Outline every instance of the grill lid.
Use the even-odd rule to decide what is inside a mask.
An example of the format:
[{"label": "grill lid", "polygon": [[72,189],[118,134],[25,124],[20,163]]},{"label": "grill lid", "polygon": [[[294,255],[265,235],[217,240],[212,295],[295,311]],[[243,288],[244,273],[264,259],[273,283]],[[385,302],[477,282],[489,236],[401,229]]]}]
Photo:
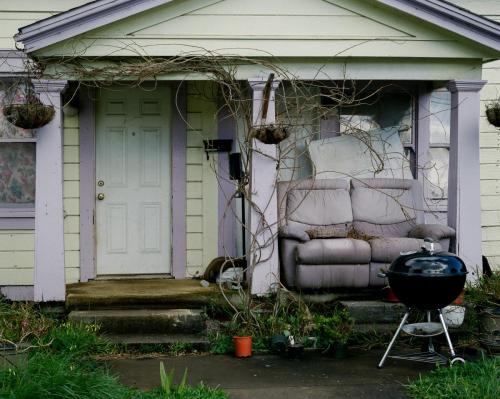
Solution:
[{"label": "grill lid", "polygon": [[455,255],[447,252],[433,252],[433,244],[430,239],[426,239],[425,246],[421,251],[402,255],[395,260],[391,265],[387,274],[394,274],[411,276],[416,275],[423,277],[458,276],[463,276],[467,274],[467,270],[463,261]]}]

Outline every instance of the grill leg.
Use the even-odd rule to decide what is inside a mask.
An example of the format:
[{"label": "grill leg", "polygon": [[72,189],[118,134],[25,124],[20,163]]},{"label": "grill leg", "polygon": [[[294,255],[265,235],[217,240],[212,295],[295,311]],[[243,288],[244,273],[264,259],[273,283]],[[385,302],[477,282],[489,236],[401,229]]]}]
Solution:
[{"label": "grill leg", "polygon": [[441,309],[438,310],[439,314],[439,318],[443,327],[444,332],[450,351],[452,357],[453,359],[456,355],[450,338],[447,327],[444,320]]},{"label": "grill leg", "polygon": [[403,318],[391,341],[390,342],[382,358],[377,367],[380,369],[381,368],[382,368],[388,355],[394,344],[397,338],[409,315],[410,309],[408,309]]},{"label": "grill leg", "polygon": [[[432,337],[429,337],[428,342],[428,351],[431,352],[435,352],[435,349],[433,343]],[[429,311],[427,311],[427,322],[431,323],[431,312]]]}]

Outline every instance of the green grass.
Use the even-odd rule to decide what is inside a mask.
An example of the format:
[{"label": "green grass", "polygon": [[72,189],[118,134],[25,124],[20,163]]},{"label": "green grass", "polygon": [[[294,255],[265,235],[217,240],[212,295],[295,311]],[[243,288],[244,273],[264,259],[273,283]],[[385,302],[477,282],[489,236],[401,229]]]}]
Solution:
[{"label": "green grass", "polygon": [[484,358],[475,362],[468,362],[464,365],[460,364],[456,364],[452,367],[440,367],[426,375],[411,383],[408,387],[408,392],[411,397],[417,399],[496,399],[500,398],[500,360],[497,358]]},{"label": "green grass", "polygon": [[[22,343],[33,346],[25,357],[12,363],[7,360],[0,362],[0,399],[225,399],[229,397],[220,389],[210,388],[202,385],[194,386],[175,386],[171,384],[168,392],[160,388],[147,392],[124,386],[119,382],[117,377],[109,372],[104,365],[93,360],[91,355],[116,352],[118,348],[98,335],[99,326],[70,323],[60,323],[43,315],[36,306],[25,304],[10,304],[0,301],[0,343]],[[183,345],[177,345],[174,350],[180,352],[188,349]]]}]

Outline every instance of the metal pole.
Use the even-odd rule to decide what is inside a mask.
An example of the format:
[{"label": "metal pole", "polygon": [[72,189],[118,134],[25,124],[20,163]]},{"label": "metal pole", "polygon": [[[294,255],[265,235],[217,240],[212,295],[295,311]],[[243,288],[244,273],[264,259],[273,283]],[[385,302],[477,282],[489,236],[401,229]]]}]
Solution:
[{"label": "metal pole", "polygon": [[382,368],[389,353],[397,338],[409,315],[411,309],[408,309],[403,318],[400,324],[388,346],[380,362],[377,367],[380,369],[381,368]]},{"label": "metal pole", "polygon": [[446,337],[447,342],[449,347],[452,358],[456,356],[448,331],[447,327],[444,320],[441,309],[438,309],[439,314],[439,318],[443,327],[444,333]]}]

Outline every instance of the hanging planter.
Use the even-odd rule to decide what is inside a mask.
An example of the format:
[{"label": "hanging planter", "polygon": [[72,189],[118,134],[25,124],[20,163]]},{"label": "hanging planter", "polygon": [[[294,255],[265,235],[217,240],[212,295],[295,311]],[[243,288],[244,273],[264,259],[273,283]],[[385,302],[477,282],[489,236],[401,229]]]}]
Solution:
[{"label": "hanging planter", "polygon": [[486,109],[486,115],[489,123],[493,125],[493,126],[500,127],[500,99],[498,100],[487,104]]},{"label": "hanging planter", "polygon": [[255,127],[251,132],[251,136],[266,144],[278,144],[282,141],[288,137],[289,133],[284,127],[275,125],[266,125],[264,126]]},{"label": "hanging planter", "polygon": [[33,94],[27,94],[25,102],[16,104],[9,104],[3,107],[3,111],[5,118],[12,124],[20,128],[29,129],[37,129],[49,123],[53,118],[55,114],[54,106],[43,104],[37,96]]}]

